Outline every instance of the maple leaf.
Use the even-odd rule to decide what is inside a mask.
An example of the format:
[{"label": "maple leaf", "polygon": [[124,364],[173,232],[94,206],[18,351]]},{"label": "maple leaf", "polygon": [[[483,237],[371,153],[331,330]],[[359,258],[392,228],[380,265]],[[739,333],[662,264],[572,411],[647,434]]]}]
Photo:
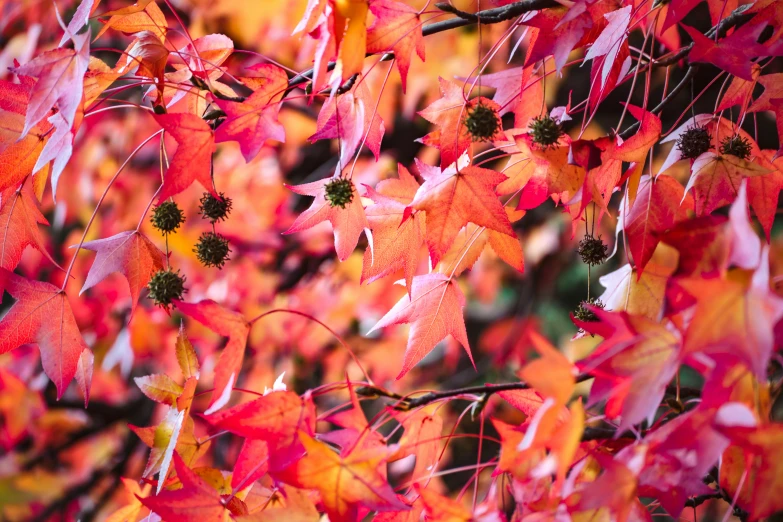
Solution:
[{"label": "maple leaf", "polygon": [[46,225],[50,224],[41,213],[30,183],[26,182],[18,190],[8,189],[0,197],[0,268],[8,270],[14,270],[20,262],[24,250],[29,246],[36,248],[50,261],[57,266],[56,262],[52,259],[45,247],[38,228],[39,224]]},{"label": "maple leaf", "polygon": [[625,230],[629,248],[634,260],[639,278],[655,251],[662,234],[677,224],[687,219],[689,210],[693,208],[693,200],[690,196],[684,197],[684,187],[674,178],[664,175],[653,178],[644,175],[640,181],[636,199],[628,212],[622,211],[628,208],[628,197],[624,201],[618,223],[618,230]]},{"label": "maple leaf", "polygon": [[584,10],[579,14],[571,13],[567,7],[556,7],[540,10],[535,16],[523,22],[526,26],[534,27],[538,29],[531,38],[531,42],[525,63],[526,66],[544,59],[550,55],[554,58],[556,69],[559,73],[567,62],[568,56],[582,41],[585,35],[593,26],[593,20],[588,11]]},{"label": "maple leaf", "polygon": [[[473,267],[483,252],[489,247],[503,260],[521,273],[524,272],[524,257],[519,238],[472,224],[468,224],[459,234],[449,250],[440,261],[434,270],[454,277]],[[508,209],[509,219],[519,220],[524,215],[524,211],[517,211]]]},{"label": "maple leaf", "polygon": [[165,374],[154,374],[135,378],[134,381],[143,393],[149,398],[157,402],[171,406],[175,406],[178,398],[183,392],[183,387],[176,383],[172,378]]},{"label": "maple leaf", "polygon": [[[735,446],[730,447],[724,455],[721,463],[720,483],[737,501],[737,505],[750,513],[750,520],[757,520],[770,516],[783,509],[783,500],[776,492],[780,491],[782,474],[781,461],[776,456],[777,449],[783,442],[783,427],[779,424],[768,424],[759,427],[736,426],[723,430]],[[736,462],[740,472],[738,476],[730,472],[730,466]],[[742,489],[739,489],[739,482],[742,476],[746,477]]]},{"label": "maple leaf", "polygon": [[443,421],[441,416],[437,414],[437,405],[430,405],[417,409],[413,412],[406,412],[390,411],[390,414],[403,426],[404,432],[398,443],[399,451],[395,456],[415,455],[416,462],[410,478],[414,482],[430,475],[438,461],[441,444],[440,439],[443,427]]},{"label": "maple leaf", "polygon": [[[574,165],[569,162],[569,146],[559,146],[542,150],[534,144],[530,135],[526,132],[513,137],[522,153],[523,157],[527,154],[532,165],[523,168],[513,183],[505,183],[497,187],[502,194],[508,194],[520,189],[520,198],[516,209],[529,210],[537,207],[550,197],[557,203],[565,204],[571,201],[584,185],[587,171],[579,165]],[[568,137],[563,137],[559,143],[568,143]]]},{"label": "maple leaf", "polygon": [[766,369],[773,350],[773,327],[783,315],[783,301],[770,291],[768,253],[765,248],[761,262],[748,285],[728,279],[681,279],[676,282],[673,294],[679,288],[695,300],[695,309],[684,333],[684,355],[691,355],[699,353],[715,357],[728,357],[737,358],[744,363],[759,377],[766,375]]},{"label": "maple leaf", "polygon": [[665,243],[674,247],[679,252],[678,275],[708,277],[718,275],[724,271],[728,263],[729,247],[727,218],[723,216],[705,216],[684,221],[680,223],[664,234],[661,239]]},{"label": "maple leaf", "polygon": [[309,139],[311,143],[321,139],[332,139],[336,138],[340,140],[340,159],[341,165],[348,165],[359,147],[364,141],[378,161],[381,143],[385,130],[383,120],[376,112],[372,103],[371,94],[366,84],[362,82],[349,92],[334,97],[332,101],[325,102],[318,116],[317,123],[317,130]]},{"label": "maple leaf", "polygon": [[593,333],[603,336],[604,340],[592,354],[578,363],[580,370],[595,376],[588,405],[592,405],[602,400],[608,400],[605,409],[607,417],[614,419],[622,417],[617,429],[619,434],[645,419],[652,421],[664,396],[667,386],[679,368],[679,352],[681,344],[679,336],[657,320],[622,312],[612,312],[596,309],[595,313],[600,323],[580,323],[582,327]]},{"label": "maple leaf", "polygon": [[683,25],[682,27],[693,39],[694,45],[689,54],[689,60],[694,63],[703,62],[710,63],[723,70],[733,75],[748,81],[753,81],[751,58],[767,55],[767,48],[756,42],[767,24],[761,24],[747,24],[738,28],[730,35],[717,41],[705,36],[699,31],[691,27]]},{"label": "maple leaf", "polygon": [[[722,111],[739,104],[743,110],[751,100],[752,94],[761,73],[761,69],[759,65],[754,63],[752,66],[752,82],[739,77],[734,77],[722,97],[720,103],[716,108],[716,111]],[[765,94],[767,89],[765,87]]]},{"label": "maple leaf", "polygon": [[198,379],[200,370],[198,359],[194,349],[184,332],[184,325],[181,325],[179,333],[176,340],[175,349],[176,358],[183,375],[187,379],[194,378]]},{"label": "maple leaf", "polygon": [[675,249],[665,244],[659,244],[656,249],[645,271],[641,272],[627,264],[612,272],[599,277],[599,283],[607,289],[599,298],[607,310],[622,311],[646,317],[652,320],[660,320],[662,313],[667,282],[676,269],[679,255]]},{"label": "maple leaf", "polygon": [[178,478],[182,485],[180,489],[162,491],[155,496],[149,496],[139,499],[143,505],[159,515],[165,520],[175,520],[184,522],[223,521],[229,513],[228,506],[223,503],[220,494],[205,480],[188,467],[179,455],[174,453],[173,462]]},{"label": "maple leaf", "polygon": [[215,133],[215,142],[219,143],[233,140],[238,142],[246,162],[250,162],[259,152],[268,139],[285,142],[285,129],[277,120],[280,107],[280,101],[288,85],[288,78],[284,70],[271,64],[263,64],[267,67],[262,69],[265,80],[263,84],[252,93],[244,102],[240,103],[217,99],[216,103],[226,114],[226,119],[217,129]]},{"label": "maple leaf", "polygon": [[203,300],[197,303],[188,303],[176,300],[175,304],[178,310],[222,336],[228,337],[228,341],[221,354],[215,366],[214,388],[209,407],[205,413],[213,413],[227,404],[230,399],[233,387],[237,380],[243,361],[250,325],[241,314],[228,310],[212,300]]},{"label": "maple leaf", "polygon": [[88,274],[80,294],[99,283],[111,273],[118,272],[122,274],[128,282],[131,296],[131,315],[135,309],[141,290],[146,286],[154,273],[165,268],[165,254],[161,251],[145,236],[137,230],[122,232],[111,237],[87,242],[83,244],[82,248],[96,252],[96,258]]},{"label": "maple leaf", "polygon": [[492,170],[471,166],[461,168],[457,166],[429,174],[409,206],[413,209],[424,211],[426,215],[426,241],[433,264],[436,265],[447,251],[462,228],[470,223],[516,238],[507,215],[495,192],[496,187],[507,178],[502,174]]},{"label": "maple leaf", "polygon": [[89,50],[90,34],[89,30],[85,33],[73,36],[75,48],[69,49],[60,47],[43,53],[24,65],[10,69],[16,74],[33,77],[38,80],[32,88],[25,118],[25,124],[20,137],[25,137],[31,129],[47,116],[52,108],[56,105],[68,128],[73,127],[77,110],[81,107],[83,88],[83,79],[89,64]]},{"label": "maple leaf", "polygon": [[442,274],[433,273],[425,275],[417,276],[413,279],[411,294],[403,297],[369,332],[396,324],[410,323],[411,326],[402,368],[396,379],[400,379],[441,341],[450,333],[465,349],[473,362],[462,313],[466,301],[455,281]]},{"label": "maple leaf", "polygon": [[205,420],[217,429],[226,430],[249,439],[265,441],[268,445],[270,458],[269,469],[275,471],[281,470],[300,457],[304,450],[297,437],[297,432],[304,431],[314,434],[315,418],[315,407],[310,398],[300,398],[295,392],[279,391],[270,393],[252,401],[206,416]]},{"label": "maple leaf", "polygon": [[16,445],[28,434],[35,422],[45,411],[45,405],[41,393],[28,388],[27,384],[5,368],[0,368],[0,421],[2,421],[2,428],[0,428],[0,447],[6,452],[11,452]]},{"label": "maple leaf", "polygon": [[[424,118],[440,128],[421,138],[422,143],[438,148],[441,153],[441,168],[445,168],[457,162],[464,151],[468,150],[473,140],[465,122],[471,110],[480,105],[490,108],[496,112],[501,108],[494,102],[486,98],[480,97],[467,101],[463,92],[463,86],[439,77],[441,97],[418,113]],[[503,139],[502,130],[499,125],[496,134],[489,140]]]},{"label": "maple leaf", "polygon": [[234,490],[240,490],[249,487],[257,480],[267,473],[269,465],[269,451],[267,443],[261,440],[257,440],[247,439],[243,444],[237,457],[232,474],[231,485]]},{"label": "maple leaf", "polygon": [[68,385],[75,377],[82,352],[88,349],[81,335],[66,295],[61,289],[45,282],[28,280],[0,267],[0,286],[17,301],[0,321],[0,354],[9,352],[25,344],[36,344],[40,348],[43,370],[56,386],[58,399],[62,396]]},{"label": "maple leaf", "polygon": [[163,185],[157,201],[162,202],[188,188],[196,180],[208,191],[216,195],[212,179],[211,160],[216,148],[212,130],[204,120],[192,114],[178,113],[174,114],[153,115],[160,126],[176,140],[178,147],[165,175]]},{"label": "maple leaf", "polygon": [[711,152],[706,152],[697,158],[693,163],[692,174],[685,189],[686,192],[693,190],[694,203],[696,214],[700,216],[712,213],[715,209],[731,203],[736,199],[740,184],[745,177],[760,176],[769,173],[767,169],[757,163],[742,159],[732,155],[722,155]]},{"label": "maple leaf", "polygon": [[96,41],[104,33],[111,28],[127,34],[135,34],[146,31],[151,33],[158,37],[161,42],[164,40],[168,27],[165,16],[154,0],[141,0],[133,5],[103,13],[100,18],[110,17],[104,23],[103,27],[95,37]]},{"label": "maple leaf", "polygon": [[761,165],[770,172],[762,176],[754,176],[746,178],[747,185],[748,199],[762,227],[769,243],[771,231],[776,215],[780,193],[783,188],[783,159],[779,156],[775,158],[775,151],[763,150],[758,158]]},{"label": "maple leaf", "polygon": [[315,197],[311,207],[300,214],[285,234],[296,233],[310,228],[324,221],[329,221],[333,227],[335,239],[335,247],[338,257],[342,261],[346,260],[356,247],[363,230],[369,230],[369,226],[361,200],[355,185],[351,182],[352,196],[344,208],[338,205],[333,206],[326,198],[326,186],[335,180],[342,179],[340,175],[307,184],[295,186],[285,185],[295,193]]},{"label": "maple leaf", "polygon": [[757,83],[765,88],[760,96],[748,107],[748,112],[770,111],[775,109],[771,100],[783,98],[783,73],[774,73],[758,77]]},{"label": "maple leaf", "polygon": [[378,183],[375,190],[367,188],[368,197],[375,203],[365,208],[368,224],[373,236],[373,249],[365,249],[361,279],[362,283],[371,282],[403,269],[407,291],[411,292],[412,281],[419,263],[419,252],[424,242],[425,218],[422,212],[414,211],[405,219],[406,208],[413,200],[420,185],[406,168],[398,164],[399,179],[385,180]]},{"label": "maple leaf", "polygon": [[127,522],[137,520],[143,506],[140,500],[148,495],[151,485],[147,484],[142,488],[137,481],[127,478],[122,477],[121,480],[125,489],[124,494],[130,503],[122,507],[107,517],[106,522]]},{"label": "maple leaf", "polygon": [[299,487],[319,490],[329,520],[336,522],[353,522],[362,518],[358,516],[361,508],[377,511],[397,511],[406,509],[406,505],[399,500],[379,468],[384,465],[391,451],[384,447],[357,447],[347,453],[339,454],[322,442],[316,440],[304,432],[300,432],[299,437],[307,452],[305,456],[285,472],[285,481]]},{"label": "maple leaf", "polygon": [[403,3],[390,0],[373,0],[369,7],[375,18],[374,23],[367,29],[367,53],[374,54],[386,51],[394,52],[395,62],[401,77],[402,92],[405,93],[407,76],[414,49],[421,60],[425,61],[425,49],[421,26],[420,14],[418,10]]},{"label": "maple leaf", "polygon": [[590,47],[584,58],[585,61],[602,57],[604,58],[601,73],[601,80],[600,87],[603,89],[606,85],[607,79],[624,42],[627,38],[628,27],[630,23],[632,6],[629,5],[620,9],[605,14],[604,16],[607,21],[606,26],[598,37]]},{"label": "maple leaf", "polygon": [[415,484],[414,487],[416,491],[420,496],[426,515],[426,519],[435,522],[469,522],[474,520],[473,514],[459,502],[443,496],[425,487]]}]

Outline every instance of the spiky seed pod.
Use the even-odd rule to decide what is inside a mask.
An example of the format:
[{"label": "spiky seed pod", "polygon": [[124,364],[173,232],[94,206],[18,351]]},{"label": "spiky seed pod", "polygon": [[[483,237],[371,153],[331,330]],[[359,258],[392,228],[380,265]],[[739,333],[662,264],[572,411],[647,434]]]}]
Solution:
[{"label": "spiky seed pod", "polygon": [[689,129],[679,137],[676,143],[677,148],[681,153],[683,158],[690,159],[694,159],[712,148],[712,137],[705,127],[697,126]]},{"label": "spiky seed pod", "polygon": [[174,201],[165,201],[154,208],[151,219],[153,226],[165,234],[171,233],[177,230],[186,219],[183,212]]},{"label": "spiky seed pod", "polygon": [[181,299],[183,295],[187,291],[184,286],[186,278],[184,275],[180,275],[179,270],[175,271],[169,269],[167,270],[160,270],[155,273],[147,285],[149,292],[149,298],[153,300],[155,304],[167,309],[173,301]]},{"label": "spiky seed pod", "polygon": [[724,155],[732,155],[744,160],[748,159],[751,155],[752,147],[748,139],[738,135],[727,137],[722,140],[719,151]]},{"label": "spiky seed pod", "polygon": [[479,102],[476,106],[468,110],[467,116],[465,119],[465,124],[468,132],[474,142],[481,141],[488,141],[495,135],[502,125],[499,115],[495,109],[483,103]]},{"label": "spiky seed pod", "polygon": [[337,207],[344,208],[352,202],[354,196],[353,191],[353,185],[351,181],[345,178],[337,178],[325,185],[325,197],[331,207]]},{"label": "spiky seed pod", "polygon": [[560,138],[563,133],[560,125],[554,119],[547,115],[543,116],[537,117],[532,120],[529,125],[529,133],[532,137],[534,143],[543,149],[552,148],[556,146]]},{"label": "spiky seed pod", "polygon": [[598,321],[598,318],[594,312],[587,307],[592,306],[603,309],[605,307],[604,303],[597,298],[592,297],[584,301],[582,301],[574,313],[575,318],[583,322],[594,322]]},{"label": "spiky seed pod", "polygon": [[219,193],[219,197],[215,197],[212,193],[207,192],[203,194],[200,200],[200,213],[202,214],[202,218],[208,219],[213,223],[224,220],[230,214],[232,207],[232,202],[231,198],[226,197],[223,193]]},{"label": "spiky seed pod", "polygon": [[608,256],[608,245],[604,244],[600,237],[597,238],[591,235],[587,235],[579,242],[578,249],[578,253],[584,263],[593,266],[599,265],[604,263]]},{"label": "spiky seed pod", "polygon": [[193,251],[197,254],[198,259],[204,266],[222,268],[227,260],[230,252],[229,243],[228,239],[221,235],[214,232],[202,233]]}]

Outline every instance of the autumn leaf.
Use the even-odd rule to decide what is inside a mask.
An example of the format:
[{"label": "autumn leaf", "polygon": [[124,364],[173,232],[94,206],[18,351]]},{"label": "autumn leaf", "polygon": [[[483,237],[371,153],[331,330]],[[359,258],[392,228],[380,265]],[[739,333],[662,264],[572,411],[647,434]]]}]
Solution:
[{"label": "autumn leaf", "polygon": [[0,268],[13,271],[19,263],[25,250],[29,246],[36,248],[50,261],[57,266],[56,262],[52,259],[44,245],[39,229],[39,225],[50,225],[41,213],[30,183],[26,182],[17,190],[8,188],[0,197]]},{"label": "autumn leaf", "polygon": [[643,272],[629,264],[624,265],[616,270],[600,277],[598,282],[607,289],[598,298],[605,306],[607,310],[620,311],[626,311],[632,314],[643,316],[655,321],[660,320],[663,311],[664,299],[668,281],[677,268],[679,255],[675,249],[665,244],[659,244]]},{"label": "autumn leaf", "polygon": [[632,6],[629,5],[614,11],[605,14],[604,16],[607,21],[606,25],[598,37],[589,48],[585,56],[585,61],[603,56],[603,65],[601,71],[601,83],[595,87],[602,89],[606,86],[607,79],[624,42],[627,38],[628,27],[630,23]]},{"label": "autumn leaf", "polygon": [[312,205],[300,215],[285,233],[289,234],[308,229],[324,221],[329,221],[333,227],[335,239],[335,246],[338,257],[341,261],[346,260],[355,248],[363,231],[369,227],[361,199],[355,185],[351,181],[352,196],[344,207],[337,204],[333,205],[326,198],[326,185],[342,178],[336,176],[331,178],[296,186],[287,186],[295,193],[315,197]]},{"label": "autumn leaf", "polygon": [[11,68],[15,74],[38,78],[32,89],[21,137],[25,137],[32,128],[44,119],[52,108],[56,105],[68,128],[74,126],[77,109],[81,106],[83,89],[83,79],[89,64],[89,52],[90,32],[74,36],[74,49],[60,47],[41,54],[23,66]]},{"label": "autumn leaf", "polygon": [[555,7],[538,11],[536,15],[530,19],[525,21],[523,25],[538,28],[531,38],[531,43],[525,63],[526,66],[544,59],[549,56],[553,56],[557,72],[561,71],[567,62],[568,56],[582,41],[584,34],[593,27],[593,20],[589,13],[584,10],[580,13],[570,13],[567,7]]},{"label": "autumn leaf", "polygon": [[203,300],[197,303],[187,303],[179,300],[175,304],[178,310],[217,333],[229,339],[215,366],[214,389],[209,407],[205,413],[213,413],[227,404],[231,397],[231,392],[237,381],[244,357],[247,340],[250,329],[250,325],[241,314],[228,310],[212,300]]},{"label": "autumn leaf", "polygon": [[664,174],[654,178],[643,176],[640,181],[636,198],[627,214],[624,210],[628,208],[628,199],[624,200],[620,217],[618,221],[618,228],[625,231],[629,248],[634,260],[638,278],[643,272],[645,267],[653,255],[663,233],[678,223],[685,221],[694,202],[690,196],[684,197],[684,188],[677,180]]},{"label": "autumn leaf", "polygon": [[339,95],[325,102],[318,116],[316,133],[309,137],[310,143],[323,139],[338,139],[340,148],[340,161],[343,166],[347,166],[357,152],[357,148],[364,142],[378,160],[380,153],[381,142],[385,131],[383,120],[376,110],[376,105],[372,99],[370,91],[365,83],[361,83],[350,91]]},{"label": "autumn leaf", "polygon": [[369,7],[375,18],[374,23],[367,29],[367,52],[372,54],[389,51],[394,53],[395,63],[400,73],[403,93],[405,91],[408,72],[414,49],[421,60],[425,61],[425,48],[422,33],[420,15],[419,11],[403,3],[390,0],[373,0]]},{"label": "autumn leaf", "polygon": [[240,144],[240,148],[246,161],[250,162],[260,151],[268,139],[272,139],[281,142],[285,141],[285,129],[278,121],[279,103],[288,85],[288,78],[284,70],[270,64],[262,70],[266,81],[258,88],[242,103],[217,99],[216,103],[226,114],[226,119],[217,129],[215,133],[215,142],[236,141]]},{"label": "autumn leaf", "polygon": [[95,260],[88,274],[80,294],[96,285],[112,273],[119,272],[125,277],[129,285],[131,296],[131,310],[135,310],[141,290],[146,286],[154,273],[165,268],[165,254],[161,251],[145,236],[137,230],[123,232],[111,237],[87,242],[83,244],[82,248],[97,252]]},{"label": "autumn leaf", "polygon": [[171,406],[175,406],[177,399],[183,392],[183,388],[170,377],[165,374],[153,374],[133,379],[142,392],[149,398],[157,402]]},{"label": "autumn leaf", "polygon": [[760,176],[769,173],[767,169],[756,163],[730,155],[721,155],[710,152],[706,152],[694,161],[691,176],[685,190],[687,192],[693,190],[696,215],[700,216],[712,213],[715,209],[733,202],[736,198],[740,183],[745,177]]},{"label": "autumn leaf", "polygon": [[443,428],[443,419],[437,412],[437,405],[431,405],[427,407],[419,408],[412,412],[404,412],[390,411],[391,415],[399,422],[404,430],[403,434],[398,443],[400,453],[394,456],[415,455],[416,462],[410,478],[414,482],[421,479],[426,479],[432,472],[439,459],[441,444],[440,439]]},{"label": "autumn leaf", "polygon": [[0,321],[0,353],[6,353],[25,344],[35,344],[39,347],[44,371],[56,386],[58,399],[62,396],[68,385],[75,376],[82,352],[88,349],[81,335],[66,295],[61,289],[48,283],[28,280],[0,267],[0,286],[17,301]]},{"label": "autumn leaf", "polygon": [[232,474],[231,485],[234,490],[240,490],[249,487],[257,480],[267,473],[269,465],[269,451],[267,443],[262,440],[247,439],[243,444],[235,463]]},{"label": "autumn leaf", "polygon": [[776,215],[780,193],[783,188],[783,159],[779,157],[775,158],[775,152],[768,150],[763,150],[759,158],[760,164],[769,171],[767,175],[747,177],[747,183],[748,199],[764,231],[769,243],[771,231]]},{"label": "autumn leaf", "polygon": [[704,35],[694,28],[685,25],[681,26],[689,35],[693,39],[694,45],[689,55],[689,60],[694,63],[701,62],[710,63],[723,70],[733,75],[748,81],[752,81],[751,59],[768,55],[767,48],[756,42],[767,24],[749,23],[740,27],[728,36],[717,41]]},{"label": "autumn leaf", "polygon": [[299,437],[307,452],[306,456],[285,472],[285,481],[299,487],[315,489],[320,492],[322,501],[330,520],[334,522],[353,522],[360,519],[359,512],[364,509],[383,511],[403,510],[407,507],[399,500],[379,469],[385,462],[389,455],[389,450],[381,447],[358,447],[346,454],[339,454],[322,442],[316,440],[304,432],[300,432]]},{"label": "autumn leaf", "polygon": [[265,441],[268,445],[270,458],[269,468],[274,471],[281,470],[300,457],[304,450],[297,437],[299,430],[314,434],[315,409],[311,399],[301,398],[296,393],[285,391],[277,391],[240,405],[205,416],[205,420],[219,430],[226,430],[249,439]]},{"label": "autumn leaf", "polygon": [[443,496],[434,491],[416,484],[415,489],[420,496],[423,504],[427,519],[434,522],[469,522],[474,519],[472,513],[459,502]]},{"label": "autumn leaf", "polygon": [[410,323],[411,327],[402,368],[396,379],[401,378],[407,373],[442,340],[448,335],[452,335],[465,349],[472,363],[472,358],[462,313],[465,303],[465,299],[456,282],[444,275],[435,273],[414,277],[411,294],[403,297],[369,332],[397,324]]},{"label": "autumn leaf", "polygon": [[617,429],[619,433],[644,420],[653,418],[664,396],[667,386],[679,368],[681,340],[678,334],[656,320],[624,312],[613,312],[595,310],[600,325],[583,322],[582,327],[603,336],[604,340],[591,355],[579,362],[580,371],[594,375],[595,379],[591,388],[589,406],[606,399],[606,415],[612,419],[621,419]]},{"label": "autumn leaf", "polygon": [[[422,143],[438,148],[441,153],[440,167],[444,169],[457,162],[464,151],[468,150],[473,140],[465,124],[465,120],[473,109],[479,105],[483,105],[496,111],[501,107],[491,100],[481,97],[466,101],[462,86],[439,77],[441,97],[419,113],[426,120],[436,125],[438,129],[421,138]],[[495,136],[490,139],[504,139],[499,125]]]},{"label": "autumn leaf", "polygon": [[206,190],[214,193],[211,164],[212,156],[216,149],[212,130],[204,120],[192,114],[178,113],[174,114],[154,115],[155,119],[159,125],[177,141],[178,147],[165,174],[163,185],[157,201],[161,202],[187,189],[194,181],[198,181]]},{"label": "autumn leaf", "polygon": [[141,503],[160,516],[165,520],[176,520],[184,522],[223,521],[228,514],[228,507],[222,502],[221,495],[205,480],[188,467],[179,455],[175,453],[173,457],[173,463],[182,488],[163,491],[154,496],[140,498]]},{"label": "autumn leaf", "polygon": [[681,289],[695,300],[695,309],[684,333],[684,355],[701,353],[709,356],[737,358],[746,364],[759,376],[764,376],[773,348],[773,337],[772,328],[783,315],[783,301],[770,291],[768,255],[765,251],[761,262],[748,285],[727,278],[701,279],[692,278],[677,280],[675,288]]},{"label": "autumn leaf", "polygon": [[429,175],[419,189],[410,205],[412,209],[420,210],[426,213],[426,241],[433,264],[437,264],[450,247],[460,230],[469,223],[511,236],[516,237],[506,213],[495,192],[496,186],[507,178],[497,171],[472,166],[460,168],[450,167],[440,172]]},{"label": "autumn leaf", "polygon": [[168,27],[165,16],[154,0],[141,0],[130,6],[106,12],[101,15],[101,18],[110,17],[105,22],[103,27],[95,37],[97,39],[111,28],[127,34],[136,34],[144,31],[148,31],[158,37],[163,43]]},{"label": "autumn leaf", "polygon": [[398,164],[399,179],[390,179],[379,182],[375,190],[368,188],[368,196],[374,203],[365,209],[368,224],[373,236],[373,249],[365,249],[361,279],[363,283],[371,282],[394,273],[399,269],[403,270],[407,289],[409,293],[419,262],[421,248],[424,243],[425,221],[424,213],[412,211],[406,219],[405,215],[407,206],[412,202],[420,185],[406,168]]},{"label": "autumn leaf", "polygon": [[196,353],[192,345],[188,339],[184,331],[184,325],[181,325],[179,333],[176,340],[175,349],[176,358],[183,375],[187,379],[199,377],[200,367]]}]

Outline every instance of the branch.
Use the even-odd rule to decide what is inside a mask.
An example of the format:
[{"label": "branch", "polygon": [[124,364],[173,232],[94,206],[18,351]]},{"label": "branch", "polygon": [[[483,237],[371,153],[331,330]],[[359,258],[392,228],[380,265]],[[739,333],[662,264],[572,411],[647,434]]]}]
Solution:
[{"label": "branch", "polygon": [[[456,398],[469,395],[480,395],[483,402],[490,396],[498,392],[530,389],[530,385],[525,382],[511,382],[513,383],[493,384],[489,383],[482,385],[427,393],[413,398],[398,394],[377,386],[362,386],[355,389],[358,395],[371,398],[384,397],[397,401],[396,408],[400,410],[405,411],[421,407],[441,399]],[[684,399],[699,397],[700,391],[693,388],[680,387],[679,396]],[[575,382],[582,383],[595,377],[589,374],[581,374],[576,377]],[[676,391],[676,386],[670,384],[667,388],[667,393],[674,395]]]},{"label": "branch", "polygon": [[[555,0],[522,0],[501,7],[483,10],[473,14],[465,13],[452,8],[446,4],[436,4],[439,9],[458,15],[458,17],[422,26],[422,35],[427,36],[457,28],[475,24],[479,21],[483,24],[494,24],[510,20],[528,12],[554,7],[561,5]],[[292,77],[288,83],[289,91],[311,80],[314,70],[311,68]],[[333,70],[336,62],[330,62],[327,66],[327,71]],[[384,61],[391,58],[392,53],[384,53]]]}]

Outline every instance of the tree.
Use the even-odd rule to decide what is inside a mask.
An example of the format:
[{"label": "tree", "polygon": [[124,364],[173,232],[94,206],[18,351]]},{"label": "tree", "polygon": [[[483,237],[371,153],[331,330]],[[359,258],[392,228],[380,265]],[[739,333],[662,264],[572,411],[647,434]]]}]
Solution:
[{"label": "tree", "polygon": [[783,249],[776,209],[783,184],[782,4],[774,0],[483,0],[310,0],[251,2],[85,0],[55,3],[0,0],[0,63],[0,286],[6,294],[0,333],[0,518],[10,520],[319,521],[353,521],[640,520],[733,516],[751,522],[783,512],[781,391],[783,387]]}]

